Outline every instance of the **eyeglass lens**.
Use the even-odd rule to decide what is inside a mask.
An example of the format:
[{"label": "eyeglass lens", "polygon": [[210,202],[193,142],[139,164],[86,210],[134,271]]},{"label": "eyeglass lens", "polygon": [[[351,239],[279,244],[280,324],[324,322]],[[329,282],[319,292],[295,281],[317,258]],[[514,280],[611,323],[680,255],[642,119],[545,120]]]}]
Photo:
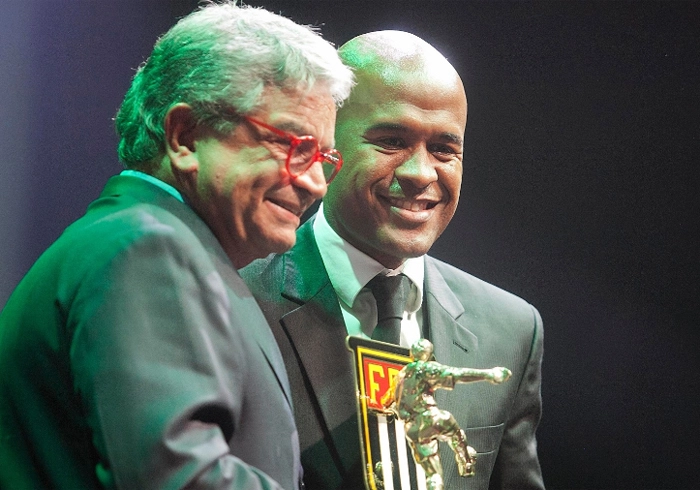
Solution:
[{"label": "eyeglass lens", "polygon": [[326,153],[326,152],[319,154],[317,141],[310,137],[308,138],[299,138],[293,148],[289,158],[289,170],[293,175],[298,176],[306,172],[309,168],[316,160],[317,155],[322,164],[324,175],[327,182],[335,176],[340,158],[335,151]]}]

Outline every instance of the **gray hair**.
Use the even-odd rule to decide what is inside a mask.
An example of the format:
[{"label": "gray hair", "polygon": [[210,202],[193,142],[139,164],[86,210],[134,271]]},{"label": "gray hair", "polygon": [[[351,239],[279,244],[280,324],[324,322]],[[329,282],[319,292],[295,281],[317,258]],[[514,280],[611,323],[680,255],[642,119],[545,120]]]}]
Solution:
[{"label": "gray hair", "polygon": [[219,4],[209,4],[183,18],[157,41],[148,60],[139,67],[115,119],[115,126],[120,139],[118,150],[120,160],[128,168],[144,168],[164,153],[164,120],[169,108],[183,101],[191,106],[197,123],[206,124],[222,135],[232,131],[236,124],[230,114],[244,115],[260,105],[262,91],[269,85],[283,89],[310,89],[317,83],[326,84],[338,108],[348,96],[353,84],[353,73],[341,61],[334,47],[312,29],[260,8],[237,6],[234,0]]}]

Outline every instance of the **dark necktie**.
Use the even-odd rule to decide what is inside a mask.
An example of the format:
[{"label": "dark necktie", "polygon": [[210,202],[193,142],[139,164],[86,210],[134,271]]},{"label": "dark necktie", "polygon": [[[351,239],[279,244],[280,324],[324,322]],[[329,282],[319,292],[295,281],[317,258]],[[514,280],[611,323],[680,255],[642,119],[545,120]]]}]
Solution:
[{"label": "dark necktie", "polygon": [[401,322],[410,289],[410,280],[403,274],[392,276],[376,275],[366,286],[371,289],[377,303],[378,322],[372,334],[372,339],[395,344],[399,344],[400,340]]}]

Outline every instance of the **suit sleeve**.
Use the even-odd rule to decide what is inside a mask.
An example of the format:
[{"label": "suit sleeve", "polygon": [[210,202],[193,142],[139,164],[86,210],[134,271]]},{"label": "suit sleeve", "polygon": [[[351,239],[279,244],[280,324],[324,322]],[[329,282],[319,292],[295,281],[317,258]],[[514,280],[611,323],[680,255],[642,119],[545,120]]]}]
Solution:
[{"label": "suit sleeve", "polygon": [[235,301],[199,243],[186,241],[171,230],[158,229],[140,233],[139,237],[122,237],[117,251],[111,250],[88,267],[78,289],[69,300],[67,324],[72,336],[70,359],[76,391],[80,394],[98,454],[97,475],[106,488],[140,488],[144,489],[193,488],[279,489],[279,485],[264,473],[231,454],[227,442],[239,425],[246,381],[246,341],[236,320]]},{"label": "suit sleeve", "polygon": [[537,452],[535,433],[540,420],[542,407],[541,394],[541,367],[543,352],[543,329],[541,317],[536,309],[532,308],[533,324],[530,353],[511,414],[506,425],[490,483],[489,489],[512,489],[523,490],[544,488]]}]

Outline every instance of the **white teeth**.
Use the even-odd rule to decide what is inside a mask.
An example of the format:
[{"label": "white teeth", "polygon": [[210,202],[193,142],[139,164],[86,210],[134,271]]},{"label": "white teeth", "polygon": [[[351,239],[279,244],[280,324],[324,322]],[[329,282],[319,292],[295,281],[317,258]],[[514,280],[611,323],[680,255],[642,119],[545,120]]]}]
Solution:
[{"label": "white teeth", "polygon": [[429,202],[425,201],[416,201],[396,199],[390,199],[391,205],[395,207],[412,211],[422,211],[428,209]]}]

